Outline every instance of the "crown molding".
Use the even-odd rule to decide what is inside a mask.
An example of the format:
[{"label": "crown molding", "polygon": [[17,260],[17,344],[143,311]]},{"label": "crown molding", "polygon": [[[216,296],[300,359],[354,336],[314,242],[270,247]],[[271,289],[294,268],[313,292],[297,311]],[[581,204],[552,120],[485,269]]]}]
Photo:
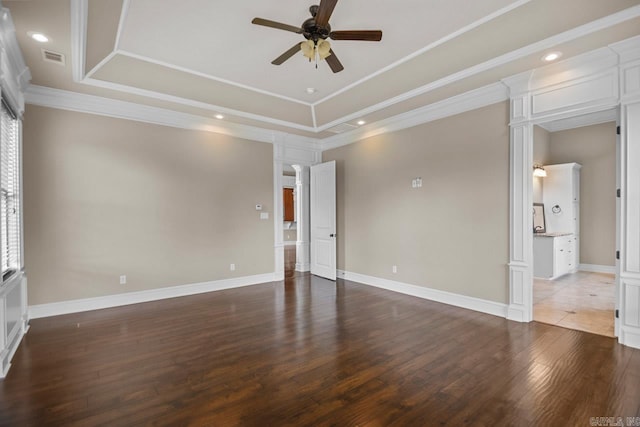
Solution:
[{"label": "crown molding", "polygon": [[343,146],[367,138],[412,127],[479,108],[509,99],[508,90],[504,84],[498,82],[493,84],[458,95],[402,114],[367,125],[349,132],[324,139],[321,144],[323,151]]},{"label": "crown molding", "polygon": [[319,151],[335,148],[377,135],[393,132],[475,109],[508,99],[508,91],[502,83],[496,83],[491,85],[478,89],[359,128],[351,132],[324,139],[311,138],[283,132],[270,130],[258,127],[225,122],[216,119],[118,100],[63,90],[34,85],[28,87],[25,94],[28,104],[105,116],[179,128],[217,133],[255,141],[280,145],[304,150]]},{"label": "crown molding", "polygon": [[216,119],[179,112],[140,104],[40,86],[30,85],[25,94],[27,104],[105,116],[185,129],[211,132],[261,142],[284,145],[309,150],[319,150],[319,145],[316,139],[246,125],[224,122]]},{"label": "crown molding", "polygon": [[[158,100],[201,109],[213,112],[226,114],[266,123],[309,132],[317,132],[316,128],[296,123],[255,114],[194,100],[125,85],[96,79],[89,77],[85,77],[80,83],[88,85],[130,94],[137,95]],[[91,73],[95,72],[96,68],[94,68]]]}]

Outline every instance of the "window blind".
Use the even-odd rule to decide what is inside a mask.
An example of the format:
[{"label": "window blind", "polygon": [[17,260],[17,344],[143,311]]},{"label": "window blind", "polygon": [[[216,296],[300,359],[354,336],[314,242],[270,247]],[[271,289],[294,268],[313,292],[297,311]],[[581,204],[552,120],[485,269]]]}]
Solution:
[{"label": "window blind", "polygon": [[1,194],[0,207],[0,214],[1,228],[0,232],[1,242],[1,258],[2,274],[4,279],[10,273],[20,268],[20,197],[19,193],[20,185],[19,181],[20,173],[19,167],[20,163],[19,154],[19,122],[16,116],[3,99],[1,108],[0,127],[0,190]]}]

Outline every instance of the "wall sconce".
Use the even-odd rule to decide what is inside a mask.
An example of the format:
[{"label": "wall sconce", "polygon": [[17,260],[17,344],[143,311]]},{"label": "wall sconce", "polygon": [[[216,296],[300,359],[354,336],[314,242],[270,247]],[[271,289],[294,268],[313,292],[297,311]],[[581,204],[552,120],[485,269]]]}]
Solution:
[{"label": "wall sconce", "polygon": [[548,175],[547,174],[544,168],[540,165],[536,164],[533,168],[533,176],[536,177],[545,177]]}]

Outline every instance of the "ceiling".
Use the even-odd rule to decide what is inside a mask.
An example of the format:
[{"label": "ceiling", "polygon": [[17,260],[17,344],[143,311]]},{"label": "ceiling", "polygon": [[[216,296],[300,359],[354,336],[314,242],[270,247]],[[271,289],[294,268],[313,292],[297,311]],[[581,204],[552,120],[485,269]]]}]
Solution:
[{"label": "ceiling", "polygon": [[[254,16],[298,26],[309,17],[308,7],[318,1],[278,0],[220,2],[207,0],[5,0],[1,3],[11,11],[17,37],[32,76],[32,84],[127,101],[205,117],[223,114],[225,123],[248,125],[322,140],[335,135],[337,129],[364,119],[368,126],[467,91],[489,85],[514,74],[542,66],[541,56],[550,51],[562,51],[562,60],[640,34],[640,0],[482,0],[399,0],[393,1],[339,0],[330,20],[332,29],[382,29],[382,42],[330,41],[345,70],[335,75],[323,61],[316,66],[298,53],[279,67],[269,62],[303,39],[302,35],[250,24]],[[42,48],[66,55],[64,66],[42,60]],[[50,37],[49,43],[39,44],[26,34],[36,30]]]}]

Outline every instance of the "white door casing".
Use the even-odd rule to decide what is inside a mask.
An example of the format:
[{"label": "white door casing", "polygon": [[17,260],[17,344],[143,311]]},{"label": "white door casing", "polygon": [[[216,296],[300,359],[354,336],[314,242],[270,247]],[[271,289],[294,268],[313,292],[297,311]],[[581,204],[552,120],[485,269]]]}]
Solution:
[{"label": "white door casing", "polygon": [[[284,280],[284,258],[283,225],[282,217],[283,213],[283,194],[282,190],[283,174],[283,164],[298,165],[302,168],[308,169],[309,166],[319,163],[321,158],[321,152],[318,148],[303,146],[303,144],[287,140],[283,135],[280,135],[283,139],[274,141],[273,146],[274,165],[273,170],[274,175],[273,210],[275,265],[274,272],[274,281]],[[308,234],[298,230],[298,241],[302,238],[302,242],[297,242],[297,251],[301,252],[300,256],[304,259],[308,259],[307,251],[309,250],[308,240],[304,240]],[[308,186],[302,186],[302,192],[297,195],[303,203],[309,199],[307,192],[309,188]],[[256,200],[256,204],[265,202]]]},{"label": "white door casing", "polygon": [[640,48],[640,35],[601,49],[503,80],[510,90],[511,115],[510,190],[510,255],[509,270],[510,296],[508,312],[508,319],[524,322],[532,321],[532,240],[531,236],[532,170],[532,127],[536,124],[548,124],[581,116],[585,118],[620,107],[620,185],[621,193],[619,217],[619,301],[618,338],[620,343],[640,349]]},{"label": "white door casing", "polygon": [[336,189],[335,160],[317,165],[311,167],[311,198],[310,202],[311,212],[311,273],[332,280],[336,280]]}]

